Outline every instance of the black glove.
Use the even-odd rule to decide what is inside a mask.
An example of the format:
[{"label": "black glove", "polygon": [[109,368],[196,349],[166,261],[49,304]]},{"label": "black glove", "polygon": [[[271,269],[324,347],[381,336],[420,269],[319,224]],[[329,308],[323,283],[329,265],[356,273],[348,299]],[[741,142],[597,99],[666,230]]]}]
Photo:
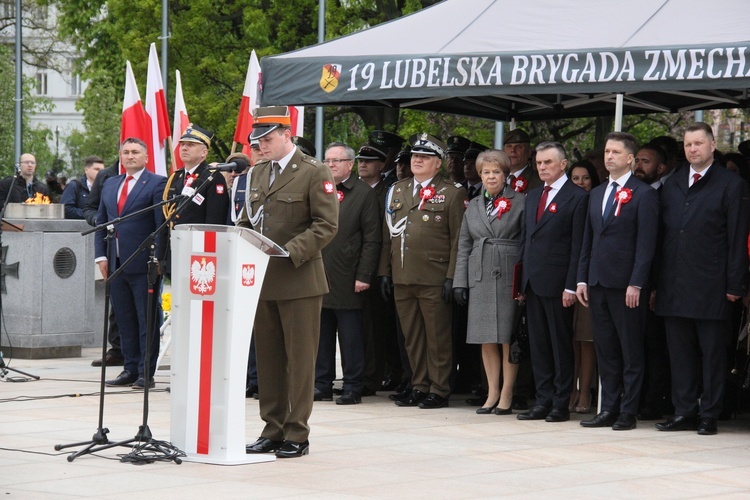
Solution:
[{"label": "black glove", "polygon": [[441,297],[443,301],[447,304],[451,303],[453,296],[453,279],[446,279],[443,284],[443,287],[441,293]]},{"label": "black glove", "polygon": [[380,288],[381,296],[385,302],[390,301],[393,296],[393,282],[391,276],[380,276]]},{"label": "black glove", "polygon": [[458,305],[462,306],[466,306],[468,302],[468,298],[469,294],[468,288],[462,288],[453,288],[453,294],[454,300]]}]

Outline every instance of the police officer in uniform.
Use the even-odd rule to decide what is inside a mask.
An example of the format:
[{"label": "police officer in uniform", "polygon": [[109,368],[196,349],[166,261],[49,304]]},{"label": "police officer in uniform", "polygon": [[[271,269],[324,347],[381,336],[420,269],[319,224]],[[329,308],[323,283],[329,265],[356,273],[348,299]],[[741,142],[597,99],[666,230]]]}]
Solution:
[{"label": "police officer in uniform", "polygon": [[466,191],[461,185],[448,182],[438,175],[446,152],[446,145],[439,139],[428,134],[419,134],[412,146],[411,169],[415,177],[397,182],[390,189],[386,202],[386,225],[379,269],[384,297],[393,294],[405,339],[405,345],[413,373],[411,394],[395,401],[398,406],[418,406],[424,410],[448,406],[452,360],[451,317],[452,284],[457,251],[458,237],[467,198]]},{"label": "police officer in uniform", "polygon": [[464,157],[466,152],[470,147],[473,141],[461,136],[452,136],[447,139],[447,171],[450,177],[453,182],[463,183],[465,179],[464,164]]},{"label": "police officer in uniform", "polygon": [[290,114],[286,106],[256,108],[251,139],[258,139],[265,159],[254,167],[250,176],[245,208],[236,225],[243,227],[251,227],[285,248],[289,254],[287,258],[275,257],[270,260],[263,285],[255,319],[260,416],[267,423],[259,438],[245,449],[250,453],[274,453],[281,458],[298,457],[309,453],[309,417],[312,411],[315,375],[315,365],[319,340],[322,298],[329,290],[324,269],[321,251],[337,233],[339,205],[333,175],[328,167],[314,158],[306,155],[292,143]]},{"label": "police officer in uniform", "polygon": [[[169,176],[164,193],[164,199],[168,199],[183,192],[185,186],[200,190],[197,196],[187,205],[185,209],[172,220],[172,226],[187,223],[226,224],[226,220],[230,202],[228,189],[224,178],[221,174],[210,168],[205,161],[213,138],[212,133],[191,123],[181,138],[179,151],[180,157],[184,164],[184,168],[177,170]],[[177,203],[171,203],[164,206],[165,217],[169,217],[177,207]]]},{"label": "police officer in uniform", "polygon": [[403,138],[397,134],[381,130],[376,130],[370,133],[369,142],[370,144],[387,153],[383,170],[381,175],[386,185],[390,186],[397,180],[396,173],[396,158],[404,142]]}]

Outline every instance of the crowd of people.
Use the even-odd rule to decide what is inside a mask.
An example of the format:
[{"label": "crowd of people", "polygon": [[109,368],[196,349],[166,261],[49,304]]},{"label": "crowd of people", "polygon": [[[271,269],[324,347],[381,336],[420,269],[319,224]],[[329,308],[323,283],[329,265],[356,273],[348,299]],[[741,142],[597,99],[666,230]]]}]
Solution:
[{"label": "crowd of people", "polygon": [[[292,135],[287,107],[258,107],[248,153],[235,153],[226,159],[248,167],[220,175],[205,162],[214,135],[193,124],[180,139],[179,154],[185,166],[165,178],[146,171],[146,145],[134,138],[124,140],[117,163],[105,169],[101,157],[86,158],[83,178],[68,183],[62,195],[66,216],[101,224],[195,188],[200,190],[199,200],[178,211],[174,203],[120,224],[112,240],[96,236],[96,259],[104,276],[121,266],[132,254],[143,254],[112,283],[111,350],[93,365],[124,366],[120,374],[106,383],[111,386],[152,387],[158,341],[146,353],[145,338],[158,332],[158,320],[147,331],[147,256],[138,246],[147,235],[169,218],[171,226],[188,223],[230,224],[254,229],[284,248],[289,257],[270,262],[256,314],[248,366],[247,396],[259,398],[264,431],[246,451],[294,458],[309,453],[309,418],[316,400],[350,406],[384,390],[396,406],[435,410],[449,405],[451,394],[468,394],[477,414],[515,415],[520,420],[569,421],[571,413],[589,414],[599,401],[602,410],[580,422],[580,426],[630,430],[643,420],[656,420],[659,431],[692,430],[704,435],[715,434],[722,411],[736,322],[748,292],[749,169],[747,157],[740,153],[719,154],[711,127],[701,122],[687,127],[681,142],[663,135],[639,147],[630,133],[610,132],[603,150],[572,162],[562,143],[540,140],[533,149],[530,135],[519,128],[506,133],[502,151],[456,135],[444,140],[424,132],[405,139],[391,132],[373,131],[357,153],[344,142],[329,143],[320,162],[310,141]],[[18,180],[0,182],[0,197],[19,202],[46,187],[35,178],[33,155],[22,155]],[[162,273],[169,273],[168,235],[156,241]],[[336,390],[336,339],[341,350],[343,384]]]}]

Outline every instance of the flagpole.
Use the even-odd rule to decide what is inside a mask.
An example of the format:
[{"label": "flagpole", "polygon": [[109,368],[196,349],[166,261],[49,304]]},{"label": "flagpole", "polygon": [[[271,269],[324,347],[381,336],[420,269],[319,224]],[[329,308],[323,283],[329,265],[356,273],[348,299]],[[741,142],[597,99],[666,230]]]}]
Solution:
[{"label": "flagpole", "polygon": [[[318,154],[318,159],[322,159],[323,149],[323,118],[324,120],[323,111],[323,107],[320,106],[316,107],[315,126],[315,139],[316,151]],[[319,0],[318,39],[319,44],[325,41],[325,0]]]},{"label": "flagpole", "polygon": [[165,102],[167,102],[168,72],[168,41],[169,37],[168,28],[168,0],[162,0],[162,12],[161,43],[161,63],[162,81],[164,89],[164,94]]},{"label": "flagpole", "polygon": [[22,87],[22,6],[21,0],[15,0],[16,19],[15,30],[15,79],[15,117],[14,162],[20,162],[20,157],[22,153],[22,141],[23,127],[22,116],[23,110]]}]

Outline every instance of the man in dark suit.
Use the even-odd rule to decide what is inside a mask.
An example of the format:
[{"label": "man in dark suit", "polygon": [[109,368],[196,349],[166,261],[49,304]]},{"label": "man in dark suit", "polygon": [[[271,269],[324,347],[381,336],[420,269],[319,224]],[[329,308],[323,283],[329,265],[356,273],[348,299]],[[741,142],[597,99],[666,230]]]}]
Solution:
[{"label": "man in dark suit", "polygon": [[26,152],[20,156],[17,168],[17,177],[11,176],[5,178],[0,181],[0,208],[4,205],[7,197],[9,203],[22,203],[30,198],[34,198],[37,193],[45,196],[49,195],[49,189],[45,184],[38,180],[35,174],[37,164],[35,156]]},{"label": "man in dark suit", "polygon": [[717,419],[721,411],[725,380],[728,373],[726,348],[729,341],[729,322],[732,303],[745,297],[748,291],[748,262],[747,247],[750,204],[747,183],[714,161],[715,141],[711,127],[700,121],[686,128],[683,147],[690,164],[679,169],[664,185],[661,198],[662,220],[662,244],[659,262],[659,281],[656,297],[656,313],[665,317],[665,321],[672,376],[672,401],[675,407],[675,415],[665,422],[656,424],[656,428],[662,431],[697,430],[699,435],[717,434]]},{"label": "man in dark suit", "polygon": [[615,430],[629,430],[636,427],[636,417],[644,371],[644,332],[645,316],[649,300],[649,275],[655,251],[658,228],[658,197],[655,190],[632,175],[632,168],[637,150],[635,139],[632,135],[620,132],[613,132],[607,135],[604,156],[605,165],[609,173],[609,182],[598,186],[591,191],[578,273],[577,297],[585,307],[590,305],[594,330],[594,339],[601,379],[601,412],[592,419],[581,421],[583,427],[601,427],[610,426]]},{"label": "man in dark suit", "polygon": [[[230,204],[229,194],[225,179],[221,174],[210,169],[205,161],[214,135],[206,129],[191,124],[180,139],[179,148],[180,157],[184,164],[184,168],[176,170],[169,177],[164,195],[165,200],[173,197],[183,192],[185,187],[199,189],[199,194],[190,202],[184,210],[171,221],[171,225],[199,223],[200,224],[226,224],[227,215]],[[165,217],[169,216],[176,208],[176,203],[171,203],[164,206]]]},{"label": "man in dark suit", "polygon": [[[83,209],[83,215],[86,221],[92,226],[97,226],[96,221],[101,198],[101,192],[104,182],[109,178],[119,174],[119,158],[111,165],[99,171],[96,176],[91,188],[85,205]],[[107,366],[122,366],[124,361],[122,353],[119,330],[114,313],[114,307],[110,307],[110,311],[108,321],[108,340],[110,347],[107,351],[104,359],[95,359],[91,364],[92,366],[99,367],[103,364]]]},{"label": "man in dark suit", "polygon": [[354,151],[345,144],[336,142],[329,145],[326,151],[324,163],[330,168],[335,180],[340,207],[337,233],[333,240],[322,251],[324,264],[328,277],[330,292],[323,297],[320,331],[320,341],[316,365],[315,400],[332,399],[332,387],[336,372],[336,345],[337,331],[341,353],[343,376],[343,395],[335,401],[340,405],[360,404],[364,384],[365,344],[363,318],[364,292],[369,289],[378,263],[382,230],[375,192],[365,183],[352,174]]},{"label": "man in dark suit", "polygon": [[241,227],[251,227],[285,248],[289,254],[289,258],[271,258],[262,288],[255,320],[255,334],[259,388],[260,415],[266,424],[259,439],[247,446],[247,453],[275,453],[278,458],[300,457],[309,453],[309,419],[313,405],[316,360],[319,341],[322,296],[329,291],[321,251],[335,236],[338,223],[338,204],[334,180],[329,168],[314,158],[304,154],[291,141],[291,119],[287,106],[259,107],[254,114],[255,120],[250,140],[258,139],[265,160],[254,165],[249,181],[245,208],[236,224]]},{"label": "man in dark suit", "polygon": [[543,142],[536,147],[536,161],[537,171],[545,186],[532,189],[526,198],[526,213],[525,235],[521,250],[523,269],[522,287],[527,303],[531,363],[536,387],[536,403],[529,411],[518,415],[518,420],[533,420],[544,419],[549,422],[569,421],[568,405],[574,377],[573,326],[573,306],[576,301],[575,291],[578,265],[588,205],[588,193],[571,182],[566,175],[567,160],[564,147],[558,142]]},{"label": "man in dark suit", "polygon": [[[158,329],[159,321],[155,318],[153,331],[147,331],[148,282],[147,278],[149,251],[143,248],[111,283],[111,298],[120,334],[121,347],[124,358],[124,368],[117,378],[105,382],[109,386],[122,386],[131,385],[135,389],[143,389],[147,383],[152,388],[158,353]],[[109,178],[102,187],[97,223],[102,224],[159,203],[166,184],[166,178],[152,173],[145,169],[147,158],[147,146],[140,139],[130,138],[124,141],[120,149],[120,162],[126,173]],[[114,272],[137,251],[139,246],[165,221],[161,210],[155,209],[125,220],[115,227],[115,239],[107,242],[102,231],[95,233],[95,256],[102,275],[106,278],[110,271]],[[155,242],[157,261],[164,256],[164,237],[160,235]],[[145,356],[150,356],[150,372],[145,374]],[[150,344],[151,352],[146,351],[147,335],[151,335]],[[108,244],[115,244],[114,252],[108,252]],[[152,314],[156,314],[157,308],[155,303]]]}]

